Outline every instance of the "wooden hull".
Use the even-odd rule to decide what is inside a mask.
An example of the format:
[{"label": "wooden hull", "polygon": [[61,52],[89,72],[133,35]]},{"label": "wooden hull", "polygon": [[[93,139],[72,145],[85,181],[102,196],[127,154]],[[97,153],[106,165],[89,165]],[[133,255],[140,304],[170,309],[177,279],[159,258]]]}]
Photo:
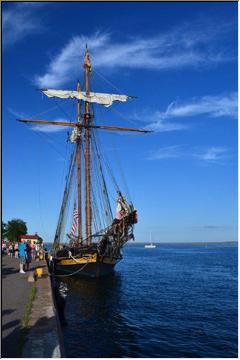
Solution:
[{"label": "wooden hull", "polygon": [[59,259],[55,258],[54,261],[54,268],[53,270],[55,275],[59,275],[76,276],[81,276],[95,278],[108,275],[114,271],[114,267],[118,260],[107,258],[102,261],[96,260],[90,261],[83,258],[77,259],[74,261],[68,258],[63,259]]}]

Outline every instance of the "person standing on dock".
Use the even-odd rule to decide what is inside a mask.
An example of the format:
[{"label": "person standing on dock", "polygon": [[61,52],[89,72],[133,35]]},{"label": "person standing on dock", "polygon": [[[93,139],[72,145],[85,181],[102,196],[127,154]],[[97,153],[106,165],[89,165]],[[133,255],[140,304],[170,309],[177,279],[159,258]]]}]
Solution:
[{"label": "person standing on dock", "polygon": [[16,242],[14,246],[14,254],[15,258],[18,258],[19,257],[18,250],[19,252],[18,247],[18,243]]},{"label": "person standing on dock", "polygon": [[19,272],[23,274],[25,274],[25,272],[23,268],[26,260],[25,261],[26,251],[26,244],[24,239],[22,239],[21,243],[19,245],[19,252],[20,266],[20,270]]},{"label": "person standing on dock", "polygon": [[8,254],[12,259],[13,256],[14,248],[12,243],[10,243],[8,249]]},{"label": "person standing on dock", "polygon": [[32,249],[29,243],[27,243],[26,246],[25,258],[26,264],[26,269],[24,270],[28,271],[29,269],[29,264],[31,263],[32,257],[31,255]]}]

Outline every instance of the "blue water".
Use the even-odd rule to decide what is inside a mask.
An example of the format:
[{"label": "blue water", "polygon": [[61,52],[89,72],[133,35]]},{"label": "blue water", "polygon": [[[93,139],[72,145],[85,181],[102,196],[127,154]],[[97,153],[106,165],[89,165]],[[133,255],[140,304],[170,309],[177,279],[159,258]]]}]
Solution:
[{"label": "blue water", "polygon": [[154,249],[144,249],[143,245],[126,246],[124,250],[124,259],[117,265],[115,274],[106,278],[95,280],[67,279],[69,290],[66,300],[65,313],[67,324],[63,329],[66,353],[66,357],[225,357],[237,357],[237,246],[225,245],[161,245]]}]

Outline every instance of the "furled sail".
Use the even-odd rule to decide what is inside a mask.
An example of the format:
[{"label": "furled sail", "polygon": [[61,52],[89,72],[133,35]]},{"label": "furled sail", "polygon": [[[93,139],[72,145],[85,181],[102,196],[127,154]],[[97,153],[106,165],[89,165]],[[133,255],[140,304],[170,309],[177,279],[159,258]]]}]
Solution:
[{"label": "furled sail", "polygon": [[104,107],[108,107],[112,105],[113,101],[118,101],[125,102],[131,97],[127,95],[112,94],[102,93],[91,92],[87,95],[86,96],[86,92],[82,92],[67,90],[44,89],[43,89],[42,91],[46,96],[51,97],[55,97],[65,99],[70,98],[74,98],[79,100],[83,100],[92,103],[96,103],[106,106]]}]

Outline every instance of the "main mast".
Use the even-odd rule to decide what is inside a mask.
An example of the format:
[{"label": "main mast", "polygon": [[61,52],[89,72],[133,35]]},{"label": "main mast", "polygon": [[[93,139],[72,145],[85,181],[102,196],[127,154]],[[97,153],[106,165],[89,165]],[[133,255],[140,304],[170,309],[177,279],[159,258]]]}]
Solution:
[{"label": "main mast", "polygon": [[[81,143],[82,141],[81,128],[78,128],[77,132],[78,132],[76,147],[77,145],[77,154],[76,158],[77,164],[77,180],[78,200],[78,244],[82,244],[82,206],[81,185]],[[80,100],[78,100],[77,103],[77,121],[79,125],[81,122],[81,113]],[[77,87],[77,91],[80,92],[80,84],[78,80]]]},{"label": "main mast", "polygon": [[[92,213],[91,205],[90,182],[91,182],[90,175],[90,128],[87,127],[90,125],[91,119],[90,109],[90,105],[88,101],[85,101],[85,105],[84,124],[86,126],[85,131],[85,188],[85,201],[86,223],[86,237],[88,245],[92,244],[91,243],[91,227]],[[89,73],[91,70],[91,65],[87,45],[86,47],[85,58],[84,60],[85,78],[86,96],[89,96]]]}]

